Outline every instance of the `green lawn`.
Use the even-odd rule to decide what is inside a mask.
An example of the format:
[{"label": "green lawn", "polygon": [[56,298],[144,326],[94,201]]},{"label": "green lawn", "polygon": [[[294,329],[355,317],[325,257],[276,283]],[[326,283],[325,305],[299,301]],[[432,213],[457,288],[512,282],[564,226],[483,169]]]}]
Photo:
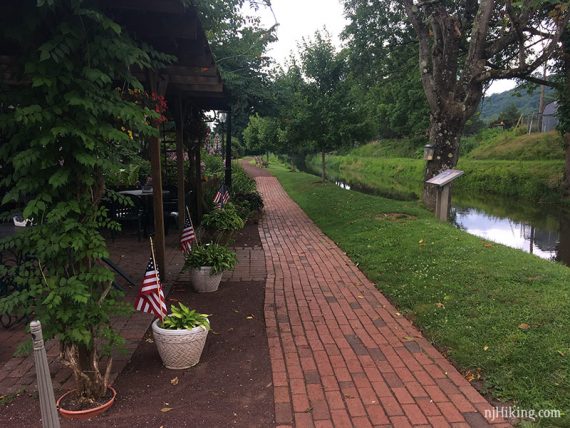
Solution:
[{"label": "green lawn", "polygon": [[[396,306],[411,319],[461,371],[481,369],[484,391],[503,401],[513,403],[523,408],[554,408],[570,414],[570,269],[519,251],[485,241],[437,221],[416,202],[397,201],[343,190],[332,184],[321,184],[315,176],[290,170],[274,161],[270,169],[278,178],[287,191],[324,232],[334,240]],[[548,421],[544,426],[570,426],[570,419],[567,415],[564,421]],[[406,219],[394,219],[385,213],[404,213],[410,216]]]}]

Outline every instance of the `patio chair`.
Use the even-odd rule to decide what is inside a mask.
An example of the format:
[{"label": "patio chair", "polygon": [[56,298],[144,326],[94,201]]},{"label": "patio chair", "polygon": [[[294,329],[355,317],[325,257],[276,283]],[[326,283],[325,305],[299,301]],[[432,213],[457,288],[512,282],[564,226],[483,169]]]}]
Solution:
[{"label": "patio chair", "polygon": [[[137,238],[140,243],[141,238],[144,233],[144,229],[146,218],[145,208],[141,198],[135,196],[125,195],[132,202],[128,206],[120,204],[116,202],[111,202],[109,211],[111,219],[117,222],[123,226],[132,224],[136,225]],[[115,236],[115,231],[112,231],[112,239],[114,242]]]}]

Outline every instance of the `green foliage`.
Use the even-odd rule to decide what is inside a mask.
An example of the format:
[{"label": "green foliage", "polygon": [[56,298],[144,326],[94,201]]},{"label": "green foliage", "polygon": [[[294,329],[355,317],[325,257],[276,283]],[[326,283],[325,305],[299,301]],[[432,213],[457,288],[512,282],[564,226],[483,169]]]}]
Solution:
[{"label": "green foliage", "polygon": [[[483,391],[504,402],[509,402],[522,408],[553,408],[565,411],[570,408],[570,379],[567,375],[570,371],[570,310],[566,300],[570,290],[570,268],[497,244],[486,246],[487,242],[434,219],[433,214],[421,209],[416,202],[402,202],[343,190],[332,184],[315,183],[315,177],[306,174],[288,172],[285,166],[273,163],[271,169],[291,196],[312,219],[359,267],[396,306],[400,312],[412,320],[439,349],[445,349],[447,355],[464,375],[468,370],[481,369]],[[410,218],[393,222],[382,214],[406,213]],[[521,323],[528,323],[530,327],[526,332],[518,328]],[[543,421],[544,426],[555,426],[557,421]],[[567,420],[559,421],[561,426],[567,426]]]},{"label": "green foliage", "polygon": [[246,174],[242,167],[235,161],[232,166],[232,185],[230,190],[232,194],[244,194],[251,193],[256,191],[256,185],[254,180],[250,176]]},{"label": "green foliage", "polygon": [[209,177],[213,177],[222,178],[224,174],[224,168],[223,159],[218,155],[212,155],[208,154],[204,151],[202,151],[201,156],[201,160],[205,166],[204,172],[204,176]]},{"label": "green foliage", "polygon": [[[454,190],[463,194],[490,194],[536,201],[545,201],[554,202],[560,200],[562,193],[561,187],[564,167],[563,161],[511,161],[489,160],[481,161],[466,159],[461,159],[457,167],[466,172],[454,185]],[[395,158],[390,159],[349,156],[328,156],[327,167],[331,177],[370,189],[381,195],[401,199],[414,199],[420,196],[423,183],[425,161],[421,160]],[[320,157],[307,157],[307,167],[317,175],[320,167]]]},{"label": "green foliage", "polygon": [[185,256],[185,262],[183,270],[196,269],[203,267],[212,267],[211,275],[217,274],[224,271],[231,270],[235,267],[237,260],[236,254],[228,248],[224,246],[212,243],[208,244],[202,245],[196,245],[192,247],[192,251]]},{"label": "green foliage", "polygon": [[231,203],[227,203],[223,208],[218,208],[213,210],[209,213],[204,215],[201,225],[203,227],[214,231],[225,232],[230,232],[239,230],[244,227],[244,222],[238,213],[235,206]]},{"label": "green foliage", "polygon": [[171,313],[164,318],[160,325],[161,328],[175,330],[191,330],[197,327],[201,327],[206,330],[210,330],[210,323],[207,314],[198,313],[196,310],[191,310],[180,301],[178,307],[171,305]]},{"label": "green foliage", "polygon": [[256,1],[234,0],[196,0],[192,2],[198,9],[205,27],[210,45],[231,99],[233,126],[233,135],[240,135],[242,130],[246,127],[249,116],[252,112],[258,112],[262,114],[268,114],[272,108],[273,100],[269,77],[269,68],[272,59],[266,53],[270,44],[276,40],[275,31],[277,27],[264,28],[259,17],[247,13],[248,9],[242,6],[249,4],[251,10],[256,10],[261,6],[271,4],[269,0]]},{"label": "green foliage", "polygon": [[397,158],[413,158],[417,159],[423,156],[423,148],[427,141],[426,139],[405,139],[383,139],[379,141],[363,145],[348,152],[352,155],[363,157],[374,157]]},{"label": "green foliage", "polygon": [[[18,80],[32,84],[6,88],[0,95],[0,129],[3,140],[0,149],[0,162],[10,167],[12,173],[5,177],[0,186],[9,189],[2,202],[20,204],[25,218],[34,218],[34,226],[0,243],[0,251],[8,248],[29,256],[24,263],[11,271],[20,290],[0,300],[0,313],[22,312],[42,320],[45,339],[57,337],[68,354],[79,352],[79,361],[96,353],[97,346],[106,351],[123,341],[110,327],[110,317],[128,312],[130,308],[112,286],[113,275],[99,260],[109,255],[99,229],[109,225],[105,209],[98,206],[105,192],[105,172],[118,170],[135,143],[124,129],[131,130],[138,138],[152,135],[156,131],[148,124],[157,114],[122,98],[122,90],[142,87],[130,72],[131,68],[147,68],[154,64],[148,51],[139,46],[114,22],[89,1],[54,0],[49,2],[22,2],[18,4],[20,19],[0,25],[0,40],[11,40],[15,52],[25,52],[18,58]],[[101,375],[96,369],[79,364],[74,367],[91,379],[91,384],[82,382],[78,387],[85,398],[95,397],[105,392],[101,385]]]},{"label": "green foliage", "polygon": [[274,118],[268,117],[261,117],[257,115],[250,116],[248,124],[243,133],[246,151],[247,154],[262,154],[266,152],[274,151],[278,149],[280,140],[279,136],[280,130],[278,121]]}]

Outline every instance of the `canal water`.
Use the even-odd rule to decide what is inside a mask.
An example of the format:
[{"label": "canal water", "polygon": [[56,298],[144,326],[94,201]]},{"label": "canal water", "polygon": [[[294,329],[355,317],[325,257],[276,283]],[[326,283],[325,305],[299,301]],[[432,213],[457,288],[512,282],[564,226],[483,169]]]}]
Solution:
[{"label": "canal water", "polygon": [[[454,194],[452,200],[452,207],[450,221],[457,227],[479,237],[530,253],[542,258],[563,263],[570,266],[570,211],[557,205],[544,205],[496,197],[476,197]],[[372,188],[360,186],[337,178],[334,182],[343,189],[384,196],[393,196]],[[402,195],[404,199],[409,199],[409,195]]]}]

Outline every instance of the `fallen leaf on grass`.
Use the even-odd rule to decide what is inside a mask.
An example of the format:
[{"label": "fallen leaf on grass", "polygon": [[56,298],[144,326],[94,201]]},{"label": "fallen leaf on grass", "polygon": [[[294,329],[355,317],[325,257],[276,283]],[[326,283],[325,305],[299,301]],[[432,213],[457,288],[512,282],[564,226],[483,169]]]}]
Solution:
[{"label": "fallen leaf on grass", "polygon": [[466,374],[465,373],[465,378],[468,382],[472,382],[481,378],[480,368],[478,368],[474,371],[468,370]]},{"label": "fallen leaf on grass", "polygon": [[179,381],[179,379],[180,378],[176,377],[172,379],[171,378],[170,383],[173,385],[178,385]]},{"label": "fallen leaf on grass", "polygon": [[484,351],[487,351],[489,348],[489,346],[485,345],[483,348]]},{"label": "fallen leaf on grass", "polygon": [[493,246],[493,244],[489,243],[485,243],[484,246],[486,248],[492,248]]},{"label": "fallen leaf on grass", "polygon": [[[560,356],[565,357],[566,355],[567,354],[562,351],[558,350],[557,352]],[[2,398],[1,396],[0,399]]]},{"label": "fallen leaf on grass", "polygon": [[435,304],[436,307],[441,309],[445,309],[445,305],[442,303],[439,302]]},{"label": "fallen leaf on grass", "polygon": [[170,407],[163,407],[160,411],[164,413],[168,412],[172,410],[174,410]]},{"label": "fallen leaf on grass", "polygon": [[530,329],[530,325],[527,323],[522,323],[517,327],[520,329],[524,331],[526,331]]}]

